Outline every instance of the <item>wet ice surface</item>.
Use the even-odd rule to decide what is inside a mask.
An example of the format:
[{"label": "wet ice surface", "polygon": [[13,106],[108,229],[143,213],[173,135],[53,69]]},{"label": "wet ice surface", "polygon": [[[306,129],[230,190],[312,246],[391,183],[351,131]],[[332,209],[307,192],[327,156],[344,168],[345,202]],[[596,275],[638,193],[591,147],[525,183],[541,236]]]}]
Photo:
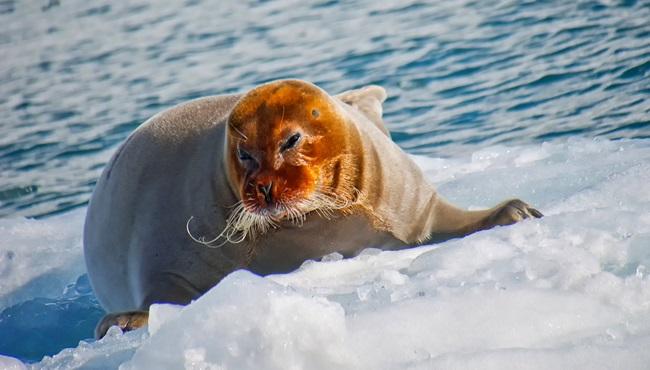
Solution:
[{"label": "wet ice surface", "polygon": [[[369,250],[350,260],[332,254],[322,262],[307,262],[295,273],[261,278],[244,271],[234,273],[190,306],[153,305],[150,328],[123,335],[115,331],[100,342],[87,341],[30,366],[34,368],[182,368],[271,369],[392,368],[445,369],[454,368],[533,369],[566,368],[603,369],[609,368],[644,369],[650,361],[650,280],[647,269],[650,261],[650,140],[606,141],[571,140],[565,143],[489,148],[451,159],[415,158],[444,196],[468,208],[488,207],[512,195],[527,200],[545,213],[545,218],[487,231],[437,245],[392,252]],[[81,249],[68,249],[69,241],[79,238],[81,212],[39,221],[4,220],[1,227],[16,230],[30,226],[32,238],[19,233],[0,248],[2,255],[14,251],[15,257],[0,261],[0,271],[14,271],[2,291],[27,300],[44,292],[59,291],[83,271],[78,270],[45,289],[27,284],[54,270],[46,263],[34,266],[21,261],[61,249],[56,265],[71,266],[81,259]],[[67,237],[45,249],[43,235],[56,226]],[[17,241],[35,246],[33,255],[12,248]],[[17,269],[29,279],[13,277]]]},{"label": "wet ice surface", "polygon": [[78,210],[43,221],[35,220],[0,219],[0,306],[0,354],[8,354],[28,360],[38,360],[45,354],[58,352],[63,347],[76,346],[79,339],[88,337],[103,312],[94,298],[86,275],[81,244],[81,227],[86,211]]}]

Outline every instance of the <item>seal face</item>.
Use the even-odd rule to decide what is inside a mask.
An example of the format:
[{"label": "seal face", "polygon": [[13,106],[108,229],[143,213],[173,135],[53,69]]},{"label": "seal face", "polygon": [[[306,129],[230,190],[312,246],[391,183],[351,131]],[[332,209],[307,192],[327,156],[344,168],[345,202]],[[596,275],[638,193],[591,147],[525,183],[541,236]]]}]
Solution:
[{"label": "seal face", "polygon": [[227,123],[226,146],[226,162],[231,185],[242,201],[232,213],[228,227],[241,232],[240,239],[249,234],[253,236],[285,221],[302,224],[306,214],[312,211],[318,211],[325,215],[330,211],[348,208],[354,199],[352,166],[347,165],[358,160],[351,149],[354,136],[349,134],[345,116],[326,93],[314,85],[302,81],[286,80],[271,83],[255,88],[240,99],[231,112]]}]

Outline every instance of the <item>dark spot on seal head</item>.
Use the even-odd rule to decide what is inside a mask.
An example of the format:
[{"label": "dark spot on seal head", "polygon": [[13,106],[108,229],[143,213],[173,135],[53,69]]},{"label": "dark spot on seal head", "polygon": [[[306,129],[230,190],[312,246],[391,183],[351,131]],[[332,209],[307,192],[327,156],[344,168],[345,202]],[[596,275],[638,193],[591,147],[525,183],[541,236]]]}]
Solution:
[{"label": "dark spot on seal head", "polygon": [[313,118],[318,118],[320,116],[320,112],[316,109],[313,109],[311,112]]}]

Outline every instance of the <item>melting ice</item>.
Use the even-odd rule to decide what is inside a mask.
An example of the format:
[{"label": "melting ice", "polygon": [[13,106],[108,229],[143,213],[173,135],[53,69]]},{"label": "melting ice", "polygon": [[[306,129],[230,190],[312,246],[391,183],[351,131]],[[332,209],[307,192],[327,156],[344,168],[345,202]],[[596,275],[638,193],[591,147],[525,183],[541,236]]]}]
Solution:
[{"label": "melting ice", "polygon": [[[574,140],[564,143],[517,147],[490,147],[466,157],[447,159],[415,158],[442,195],[457,204],[471,208],[489,207],[509,197],[519,197],[538,207],[547,217],[487,231],[433,246],[390,252],[367,250],[353,260],[330,254],[320,262],[309,261],[293,273],[262,278],[244,271],[234,272],[190,306],[154,305],[151,309],[150,328],[124,334],[112,329],[103,341],[82,343],[29,366],[8,357],[0,357],[0,367],[66,368],[309,369],[349,368],[354,369],[542,369],[557,368],[608,369],[612,368],[643,369],[650,363],[650,216],[650,140],[604,141]],[[0,246],[0,308],[37,296],[60,293],[60,289],[83,273],[80,238],[83,213],[77,212],[40,221],[1,220],[2,240]]]}]

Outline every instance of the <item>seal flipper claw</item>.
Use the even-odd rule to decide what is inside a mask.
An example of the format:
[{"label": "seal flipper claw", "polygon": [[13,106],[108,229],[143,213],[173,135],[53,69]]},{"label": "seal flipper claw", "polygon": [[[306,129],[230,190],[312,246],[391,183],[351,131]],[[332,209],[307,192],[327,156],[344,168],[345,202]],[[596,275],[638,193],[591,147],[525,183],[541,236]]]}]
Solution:
[{"label": "seal flipper claw", "polygon": [[532,217],[537,218],[543,217],[542,213],[519,199],[513,199],[507,201],[496,207],[494,211],[488,217],[483,228],[486,229],[501,225],[510,225],[515,223]]},{"label": "seal flipper claw", "polygon": [[110,327],[117,326],[124,332],[137,329],[147,325],[148,321],[148,311],[127,311],[129,312],[112,313],[105,315],[96,326],[95,331],[95,338],[98,340],[104,337]]},{"label": "seal flipper claw", "polygon": [[529,208],[529,212],[536,218],[542,218],[544,215],[538,210],[534,208]]}]

